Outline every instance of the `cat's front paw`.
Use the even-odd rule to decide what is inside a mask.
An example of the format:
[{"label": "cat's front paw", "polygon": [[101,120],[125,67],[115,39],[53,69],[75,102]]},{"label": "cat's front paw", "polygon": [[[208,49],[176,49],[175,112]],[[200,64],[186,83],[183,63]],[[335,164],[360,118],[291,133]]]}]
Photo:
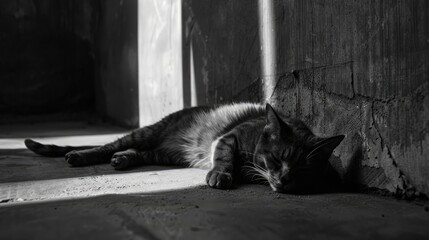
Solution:
[{"label": "cat's front paw", "polygon": [[233,181],[232,176],[230,173],[222,172],[214,169],[209,171],[206,177],[206,181],[209,186],[214,188],[223,189],[231,188],[232,186]]},{"label": "cat's front paw", "polygon": [[86,162],[84,157],[77,151],[73,150],[74,151],[68,152],[65,156],[65,160],[71,165],[76,167],[77,166],[82,166],[86,165]]},{"label": "cat's front paw", "polygon": [[115,168],[115,170],[123,170],[129,167],[129,165],[130,159],[125,155],[118,154],[114,154],[110,162],[111,166]]}]

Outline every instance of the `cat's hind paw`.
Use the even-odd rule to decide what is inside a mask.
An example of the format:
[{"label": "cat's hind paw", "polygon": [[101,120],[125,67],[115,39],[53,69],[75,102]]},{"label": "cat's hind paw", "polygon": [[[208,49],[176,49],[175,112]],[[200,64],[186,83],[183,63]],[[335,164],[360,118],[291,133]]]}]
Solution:
[{"label": "cat's hind paw", "polygon": [[68,152],[65,156],[65,160],[68,161],[66,162],[73,166],[82,166],[86,165],[86,160],[76,151],[70,151],[72,152]]},{"label": "cat's hind paw", "polygon": [[112,167],[114,167],[115,170],[123,170],[129,167],[129,160],[127,156],[123,155],[119,155],[115,154],[111,159],[111,161],[110,163]]},{"label": "cat's hind paw", "polygon": [[232,177],[231,173],[221,172],[213,169],[209,171],[206,177],[206,181],[209,186],[213,188],[223,189],[227,189],[232,187],[233,180]]}]

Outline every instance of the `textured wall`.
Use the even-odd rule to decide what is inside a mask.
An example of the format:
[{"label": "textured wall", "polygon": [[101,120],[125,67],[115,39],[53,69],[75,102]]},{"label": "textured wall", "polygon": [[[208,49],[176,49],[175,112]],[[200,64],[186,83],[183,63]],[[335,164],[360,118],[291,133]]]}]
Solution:
[{"label": "textured wall", "polygon": [[133,127],[139,127],[138,88],[138,52],[137,43],[138,39],[137,32],[137,18],[138,7],[137,0],[100,0],[96,2],[97,4],[98,14],[94,24],[96,27],[95,38],[96,80],[96,106],[99,113],[124,126]]},{"label": "textured wall", "polygon": [[[258,20],[257,1],[237,0],[232,1],[222,0],[217,1],[209,0],[183,0],[182,20],[183,28],[183,70],[185,106],[190,106],[192,101],[191,96],[195,96],[194,103],[200,105],[244,100],[249,101],[258,101],[260,97],[259,89],[260,77],[260,51],[258,29]],[[195,89],[194,93],[188,89]],[[193,80],[195,87],[191,86]]]},{"label": "textured wall", "polygon": [[[277,86],[270,101],[285,112],[305,120],[317,133],[330,135],[344,133],[348,136],[336,153],[340,168],[344,171],[354,159],[362,164],[361,181],[367,185],[401,193],[405,191],[413,192],[414,188],[425,193],[429,193],[429,142],[427,130],[429,123],[428,75],[429,71],[429,1],[285,1],[277,3],[278,14],[277,29],[280,34],[278,40],[279,57],[278,62],[278,72],[283,75],[278,78]],[[296,74],[289,74],[294,69]]]},{"label": "textured wall", "polygon": [[[429,141],[428,137],[429,113],[428,83],[429,63],[429,2],[422,0],[405,1],[333,0],[329,1],[313,0],[298,1],[285,0],[273,2],[274,16],[273,30],[276,36],[276,80],[269,87],[272,94],[266,98],[278,109],[288,115],[301,118],[319,135],[347,134],[346,138],[337,150],[331,160],[340,173],[344,174],[351,166],[358,165],[360,182],[368,186],[411,195],[417,192],[429,193]],[[196,1],[186,0],[184,4],[187,29],[184,33],[194,45],[195,77],[203,86],[205,102],[212,103],[237,99],[239,88],[233,86],[240,84],[248,91],[254,80],[267,78],[260,75],[257,17],[257,1]],[[258,94],[247,94],[243,99],[254,99]]]}]

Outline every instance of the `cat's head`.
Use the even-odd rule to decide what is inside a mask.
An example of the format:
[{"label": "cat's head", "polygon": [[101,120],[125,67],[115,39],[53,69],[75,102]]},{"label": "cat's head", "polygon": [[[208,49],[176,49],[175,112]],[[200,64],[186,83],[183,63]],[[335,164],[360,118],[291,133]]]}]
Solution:
[{"label": "cat's head", "polygon": [[273,190],[279,192],[305,192],[313,187],[323,180],[325,170],[329,163],[328,161],[333,151],[340,143],[343,139],[345,135],[340,135],[327,138],[321,138],[314,135],[303,122],[297,119],[289,119],[283,120],[268,103],[266,109],[266,124],[255,150],[254,162],[260,166],[259,172],[268,182]]}]

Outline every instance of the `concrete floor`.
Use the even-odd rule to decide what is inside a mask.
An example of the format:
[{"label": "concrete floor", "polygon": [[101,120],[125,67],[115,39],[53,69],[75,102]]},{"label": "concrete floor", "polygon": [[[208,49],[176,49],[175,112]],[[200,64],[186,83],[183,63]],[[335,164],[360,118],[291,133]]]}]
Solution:
[{"label": "concrete floor", "polygon": [[429,204],[425,202],[406,202],[384,197],[360,194],[328,194],[299,196],[273,193],[267,186],[251,185],[240,186],[235,190],[224,191],[207,188],[204,183],[205,171],[194,169],[179,169],[149,166],[127,171],[117,172],[107,165],[78,168],[71,168],[60,158],[46,158],[37,156],[23,148],[22,138],[31,136],[43,142],[58,142],[62,144],[97,144],[115,139],[124,130],[110,127],[87,126],[81,123],[61,124],[53,126],[20,126],[0,128],[0,239],[376,239],[429,239]]}]

